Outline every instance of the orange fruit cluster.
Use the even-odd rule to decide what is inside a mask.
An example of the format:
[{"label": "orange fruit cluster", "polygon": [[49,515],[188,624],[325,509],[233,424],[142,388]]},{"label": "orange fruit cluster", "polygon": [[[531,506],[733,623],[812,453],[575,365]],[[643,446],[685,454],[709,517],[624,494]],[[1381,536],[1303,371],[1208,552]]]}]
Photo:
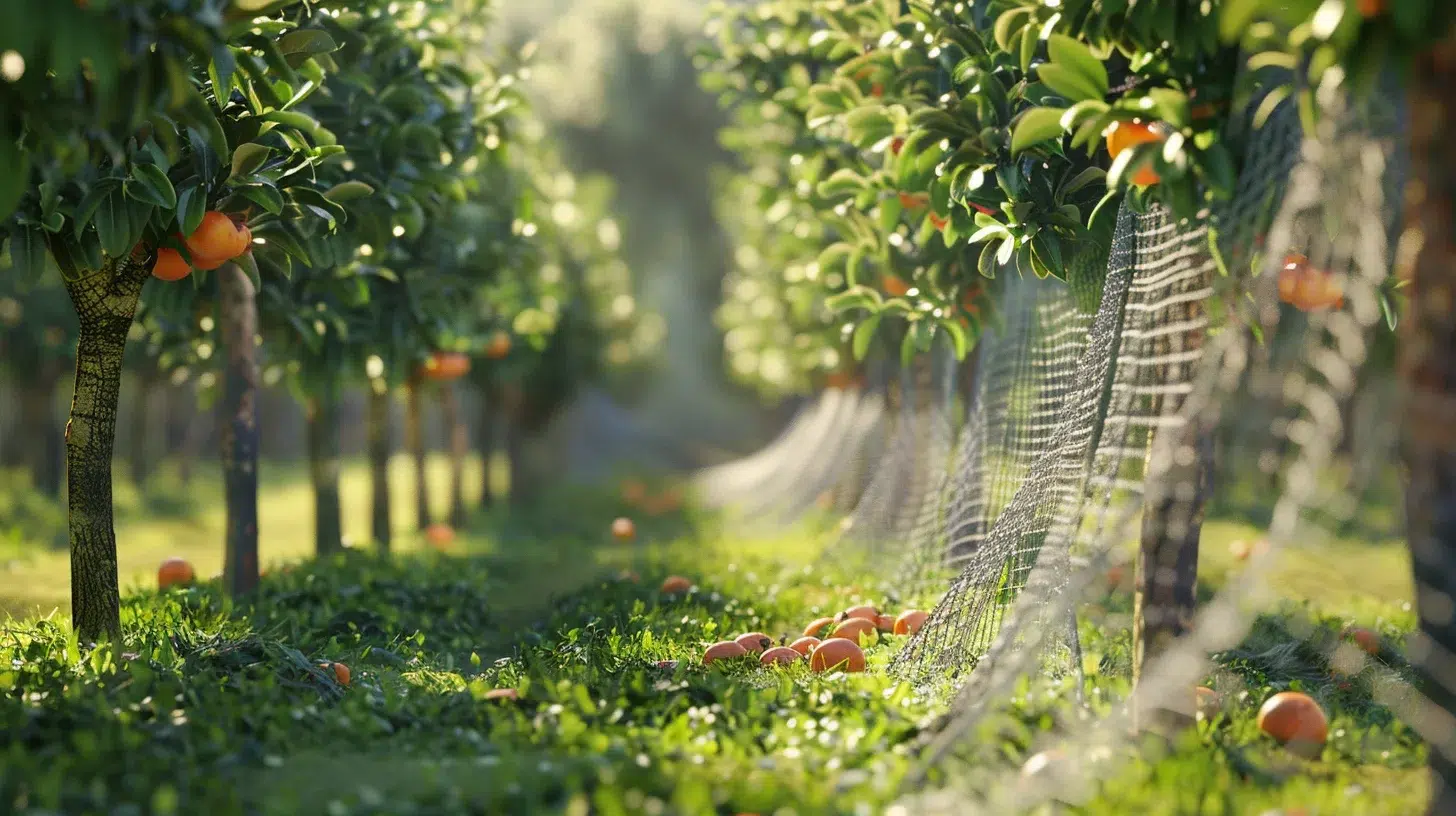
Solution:
[{"label": "orange fruit cluster", "polygon": [[195,268],[206,271],[213,270],[249,251],[253,239],[250,228],[227,214],[217,211],[210,211],[205,214],[199,227],[183,241],[194,264],[189,264],[179,251],[169,248],[160,248],[151,272],[154,277],[167,282],[185,279]]},{"label": "orange fruit cluster", "polygon": [[1341,308],[1345,304],[1342,282],[1331,272],[1313,267],[1306,256],[1294,252],[1286,256],[1278,277],[1278,288],[1280,299],[1299,310],[1308,312],[1330,308]]},{"label": "orange fruit cluster", "polygon": [[[1164,130],[1158,123],[1146,123],[1135,119],[1131,121],[1116,122],[1111,125],[1104,134],[1110,157],[1115,160],[1122,153],[1129,148],[1139,144],[1159,142],[1167,138]],[[1138,186],[1150,186],[1158,184],[1161,179],[1158,173],[1151,167],[1145,166],[1134,173],[1131,179],[1131,183]]]}]

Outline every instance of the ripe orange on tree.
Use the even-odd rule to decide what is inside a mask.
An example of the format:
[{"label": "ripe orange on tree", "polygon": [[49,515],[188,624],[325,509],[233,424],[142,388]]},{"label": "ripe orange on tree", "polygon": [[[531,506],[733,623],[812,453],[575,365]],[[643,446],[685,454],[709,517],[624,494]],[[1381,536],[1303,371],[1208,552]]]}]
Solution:
[{"label": "ripe orange on tree", "polygon": [[152,276],[162,281],[173,282],[184,279],[192,273],[192,268],[177,250],[169,248],[158,249],[158,254],[151,271]]},{"label": "ripe orange on tree", "polygon": [[[1110,157],[1115,160],[1123,152],[1129,148],[1139,144],[1163,141],[1166,137],[1164,129],[1156,123],[1145,123],[1140,120],[1135,119],[1130,121],[1114,122],[1104,133]],[[1152,167],[1143,167],[1132,176],[1131,183],[1138,186],[1150,186],[1159,183],[1160,177]]]},{"label": "ripe orange on tree", "polygon": [[423,374],[426,378],[439,381],[449,381],[458,379],[468,373],[470,369],[470,360],[467,355],[456,352],[434,352],[426,361],[423,368]]},{"label": "ripe orange on tree", "polygon": [[883,278],[883,287],[886,294],[892,297],[898,297],[905,296],[911,288],[909,284],[901,278],[893,274],[886,274]]},{"label": "ripe orange on tree", "polygon": [[858,644],[850,640],[841,638],[830,638],[814,648],[810,655],[810,669],[816,672],[834,671],[861,672],[866,668],[865,656]]},{"label": "ripe orange on tree", "polygon": [[185,241],[189,253],[199,269],[212,270],[245,253],[251,245],[251,232],[228,215],[218,211],[208,211],[199,226]]},{"label": "ripe orange on tree", "polygon": [[158,588],[164,590],[172,586],[190,584],[195,580],[195,572],[191,564],[182,558],[167,558],[160,566],[158,572]]}]

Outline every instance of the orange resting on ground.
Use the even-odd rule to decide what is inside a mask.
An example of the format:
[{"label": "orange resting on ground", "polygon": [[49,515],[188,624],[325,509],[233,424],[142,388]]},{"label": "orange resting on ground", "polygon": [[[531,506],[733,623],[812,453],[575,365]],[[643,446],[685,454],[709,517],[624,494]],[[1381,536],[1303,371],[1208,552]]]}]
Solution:
[{"label": "orange resting on ground", "polygon": [[831,634],[831,638],[841,638],[858,642],[876,631],[876,621],[863,618],[854,617],[847,619],[836,627]]},{"label": "orange resting on ground", "polygon": [[857,605],[847,609],[842,613],[841,620],[852,618],[860,618],[871,621],[876,621],[878,617],[878,610],[873,605]]},{"label": "orange resting on ground", "polygon": [[841,638],[833,638],[824,641],[812,650],[809,657],[811,670],[818,672],[831,671],[861,672],[865,670],[866,664],[864,653],[855,642]]},{"label": "orange resting on ground", "polygon": [[877,616],[876,623],[876,627],[879,631],[886,632],[892,632],[894,627],[895,620],[895,616],[887,614],[882,614]]},{"label": "orange resting on ground", "polygon": [[178,251],[170,248],[163,248],[159,250],[151,271],[152,276],[163,281],[172,282],[184,279],[192,273],[192,269]]},{"label": "orange resting on ground", "polygon": [[193,567],[186,561],[180,558],[168,558],[160,566],[158,572],[158,583],[159,589],[166,589],[175,585],[183,585],[192,583],[196,577]]},{"label": "orange resting on ground", "polygon": [[788,647],[806,656],[817,646],[822,642],[819,638],[811,636],[804,636],[792,642]]},{"label": "orange resting on ground", "polygon": [[611,529],[613,537],[619,541],[627,541],[635,538],[635,525],[629,518],[621,517],[613,521]]},{"label": "orange resting on ground", "polygon": [[[1115,160],[1125,150],[1135,145],[1162,141],[1165,137],[1161,127],[1155,123],[1151,124],[1136,119],[1131,121],[1115,122],[1104,133],[1110,157]],[[1132,184],[1140,186],[1149,186],[1157,184],[1160,180],[1158,173],[1151,167],[1146,166],[1134,173],[1131,179]]]},{"label": "orange resting on ground", "polygon": [[1258,728],[1279,742],[1294,749],[1302,749],[1313,752],[1323,745],[1327,736],[1328,721],[1324,712],[1317,702],[1302,692],[1286,691],[1274,695],[1264,702],[1258,713],[1257,722]]},{"label": "orange resting on ground", "polygon": [[338,683],[344,686],[349,686],[351,679],[351,670],[347,665],[337,662],[326,662],[320,664],[320,668],[331,669]]},{"label": "orange resting on ground", "polygon": [[903,612],[897,617],[893,629],[895,635],[906,635],[915,634],[929,617],[929,613],[921,610],[908,610]]},{"label": "orange resting on ground", "polygon": [[702,662],[706,665],[718,660],[744,657],[748,654],[747,650],[741,645],[733,641],[723,641],[714,644],[707,649]]},{"label": "orange resting on ground", "polygon": [[779,646],[769,649],[763,652],[759,660],[762,665],[791,664],[803,659],[804,655],[791,648]]},{"label": "orange resting on ground", "polygon": [[751,632],[740,635],[734,639],[734,642],[743,647],[746,651],[756,653],[761,653],[772,647],[772,639],[760,632]]},{"label": "orange resting on ground", "polygon": [[436,549],[442,549],[449,546],[455,540],[455,531],[449,525],[441,523],[435,523],[428,526],[425,532],[426,542]]},{"label": "orange resting on ground", "polygon": [[665,579],[660,588],[661,593],[672,594],[684,593],[690,590],[692,586],[692,582],[685,577],[673,575]]},{"label": "orange resting on ground", "polygon": [[1342,635],[1345,638],[1352,640],[1364,651],[1370,655],[1377,655],[1381,650],[1381,643],[1379,635],[1370,629],[1358,627],[1352,627],[1346,629]]},{"label": "orange resting on ground", "polygon": [[835,623],[835,619],[831,617],[821,617],[811,622],[803,631],[804,637],[817,637],[827,628],[832,627]]},{"label": "orange resting on ground", "polygon": [[497,688],[487,691],[484,695],[484,699],[489,700],[494,700],[505,699],[514,700],[519,698],[518,690],[514,688]]}]

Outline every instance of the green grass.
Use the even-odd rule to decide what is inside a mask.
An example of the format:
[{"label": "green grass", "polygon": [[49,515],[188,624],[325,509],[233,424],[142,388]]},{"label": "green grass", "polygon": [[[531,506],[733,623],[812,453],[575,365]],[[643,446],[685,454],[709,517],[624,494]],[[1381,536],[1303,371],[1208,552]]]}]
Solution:
[{"label": "green grass", "polygon": [[[0,638],[0,811],[236,813],[872,813],[888,807],[945,702],[888,680],[882,668],[902,640],[890,637],[870,649],[871,670],[863,675],[811,675],[803,667],[772,671],[749,665],[702,667],[701,650],[713,641],[751,629],[791,636],[813,617],[884,596],[867,577],[804,570],[812,555],[802,540],[742,541],[695,517],[639,519],[640,543],[616,545],[604,532],[622,508],[612,497],[584,491],[559,494],[533,512],[479,519],[450,558],[413,547],[385,561],[360,552],[271,572],[255,599],[232,607],[209,585],[161,594],[134,591],[125,601],[126,655],[79,652],[59,619],[10,623]],[[1286,597],[1208,679],[1230,702],[1229,712],[1170,749],[1146,748],[1079,800],[1073,812],[1096,814],[1258,813],[1273,806],[1315,814],[1414,813],[1425,799],[1424,750],[1411,731],[1373,700],[1374,671],[1347,678],[1332,673],[1317,645],[1352,620],[1379,628],[1391,647],[1381,658],[1400,673],[1399,645],[1410,627],[1408,563],[1398,543],[1342,540],[1285,553],[1272,578]],[[1014,769],[1076,712],[1067,680],[1038,683],[958,750],[946,770],[966,780],[991,769]],[[181,553],[208,575],[217,570],[220,510],[204,504],[195,515],[160,519],[127,512],[119,529],[124,571],[139,586],[164,556]],[[1332,738],[1318,760],[1296,760],[1256,732],[1254,712],[1269,692],[1295,686],[1316,696],[1332,714]],[[304,558],[310,549],[309,493],[294,471],[279,470],[262,497],[265,563]],[[1083,624],[1094,709],[1104,711],[1126,692],[1127,635],[1115,622],[1130,606],[1125,593],[1101,601],[1111,625]],[[10,609],[65,606],[65,553],[40,550],[12,565],[0,586],[0,602]],[[1228,541],[1258,535],[1251,527],[1218,520],[1205,530],[1203,576],[1214,587],[1240,565],[1228,555]],[[362,540],[366,480],[354,467],[345,474],[346,531]],[[698,587],[685,598],[663,598],[654,589],[669,572],[690,576]],[[341,660],[354,670],[347,689],[316,665]],[[517,701],[485,700],[485,690],[517,688]],[[401,488],[399,522],[407,518],[410,496]]]}]

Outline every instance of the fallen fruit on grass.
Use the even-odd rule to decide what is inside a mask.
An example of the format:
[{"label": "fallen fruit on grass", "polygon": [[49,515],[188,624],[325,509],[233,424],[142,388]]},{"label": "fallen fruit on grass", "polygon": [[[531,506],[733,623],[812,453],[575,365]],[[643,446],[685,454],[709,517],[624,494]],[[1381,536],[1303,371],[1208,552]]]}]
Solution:
[{"label": "fallen fruit on grass", "polygon": [[818,672],[832,671],[861,672],[865,670],[866,663],[864,654],[858,644],[850,640],[836,637],[824,641],[812,650],[809,657],[811,670]]},{"label": "fallen fruit on grass", "polygon": [[706,665],[718,660],[738,658],[746,656],[748,652],[743,646],[733,641],[723,641],[714,644],[707,649],[702,662]]},{"label": "fallen fruit on grass", "polygon": [[823,633],[826,628],[831,628],[835,623],[835,619],[830,617],[821,617],[810,623],[803,631],[804,637],[817,637]]},{"label": "fallen fruit on grass", "polygon": [[196,576],[193,568],[186,560],[174,557],[165,560],[160,566],[158,572],[158,587],[163,590],[176,585],[184,585],[192,583]]},{"label": "fallen fruit on grass", "polygon": [[919,631],[929,616],[927,612],[920,610],[908,610],[903,612],[897,617],[892,632],[897,635],[912,635]]},{"label": "fallen fruit on grass", "polygon": [[655,668],[666,670],[671,670],[676,668],[679,662],[675,660],[663,660],[655,663]]},{"label": "fallen fruit on grass", "polygon": [[1288,748],[1297,752],[1316,753],[1324,743],[1327,737],[1328,722],[1325,714],[1317,702],[1304,693],[1291,691],[1276,693],[1266,701],[1260,709],[1257,718],[1257,724],[1260,729]]},{"label": "fallen fruit on grass", "polygon": [[780,646],[768,649],[760,657],[761,665],[792,664],[803,659],[804,655],[792,648]]},{"label": "fallen fruit on grass", "polygon": [[793,641],[788,647],[798,652],[804,656],[808,656],[811,651],[822,642],[819,638],[811,636],[806,636]]},{"label": "fallen fruit on grass", "polygon": [[429,525],[425,532],[426,541],[432,547],[438,550],[443,550],[453,543],[455,538],[455,532],[448,524],[437,523]]},{"label": "fallen fruit on grass", "polygon": [[514,700],[519,698],[518,690],[514,688],[497,688],[487,691],[484,695],[484,699],[489,700]]},{"label": "fallen fruit on grass", "polygon": [[878,611],[873,605],[859,605],[847,609],[842,613],[841,620],[853,618],[858,618],[876,622],[878,618]]},{"label": "fallen fruit on grass", "polygon": [[621,517],[614,520],[611,528],[613,537],[619,541],[629,541],[636,537],[635,525],[630,518]]},{"label": "fallen fruit on grass", "polygon": [[887,614],[882,614],[877,616],[876,623],[876,627],[879,631],[886,632],[892,632],[894,627],[895,620],[895,616]]},{"label": "fallen fruit on grass", "polygon": [[678,594],[685,593],[690,590],[692,586],[692,582],[685,577],[673,575],[665,579],[660,588],[660,591],[665,594]]},{"label": "fallen fruit on grass", "polygon": [[168,282],[174,282],[185,278],[193,272],[192,268],[177,250],[168,248],[163,248],[158,251],[157,257],[151,271],[152,276],[160,280]]},{"label": "fallen fruit on grass", "polygon": [[763,633],[755,632],[751,632],[740,635],[734,639],[734,642],[743,647],[746,651],[756,653],[761,653],[772,647],[773,640]]},{"label": "fallen fruit on grass", "polygon": [[319,664],[321,668],[332,671],[337,682],[343,686],[349,686],[351,679],[351,670],[347,665],[337,662],[327,662]]},{"label": "fallen fruit on grass", "polygon": [[1378,655],[1381,650],[1381,644],[1379,635],[1370,629],[1358,627],[1350,627],[1345,630],[1343,637],[1352,641],[1368,654],[1373,656]]},{"label": "fallen fruit on grass", "polygon": [[876,622],[865,618],[853,617],[847,619],[838,625],[831,634],[831,638],[840,639],[846,639],[857,642],[861,641],[872,633],[876,631]]}]

